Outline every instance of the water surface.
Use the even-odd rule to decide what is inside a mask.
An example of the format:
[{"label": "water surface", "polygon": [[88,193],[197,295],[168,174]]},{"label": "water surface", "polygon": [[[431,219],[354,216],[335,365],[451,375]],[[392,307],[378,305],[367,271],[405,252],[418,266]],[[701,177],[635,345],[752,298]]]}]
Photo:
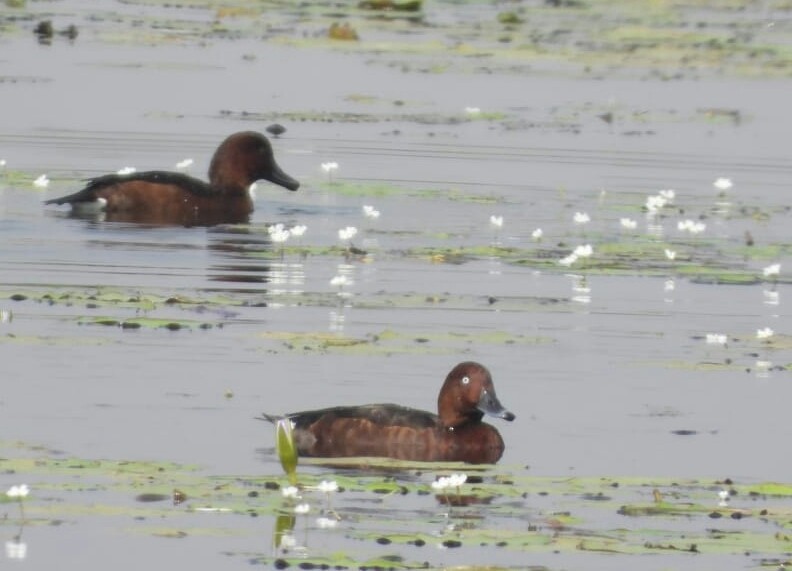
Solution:
[{"label": "water surface", "polygon": [[[7,112],[0,135],[0,157],[8,161],[0,195],[0,308],[13,316],[0,325],[0,355],[4,370],[0,412],[3,440],[36,443],[74,457],[169,460],[201,466],[211,474],[278,474],[271,431],[253,416],[347,403],[394,402],[432,410],[443,376],[457,361],[473,359],[491,368],[501,401],[518,416],[514,423],[495,422],[508,444],[501,465],[534,475],[645,475],[656,477],[784,480],[792,466],[780,445],[792,390],[787,369],[790,360],[787,270],[790,266],[787,193],[792,177],[786,141],[790,126],[785,81],[710,77],[665,82],[620,77],[609,81],[559,75],[407,73],[363,54],[293,48],[255,39],[148,45],[108,43],[86,22],[78,42],[40,46],[28,35],[4,38],[0,88]],[[41,201],[78,189],[80,179],[125,167],[168,169],[187,156],[196,159],[191,172],[202,177],[215,146],[232,131],[265,128],[274,117],[289,129],[274,145],[280,165],[304,184],[296,194],[260,182],[252,221],[246,228],[149,227],[75,218]],[[666,273],[643,272],[639,257],[630,271],[615,273],[507,263],[497,255],[470,255],[459,260],[413,253],[420,248],[502,247],[568,253],[574,245],[632,241],[666,241],[705,265],[711,251],[758,275],[752,285],[721,285],[688,280],[669,263]],[[193,323],[177,331],[150,326],[134,330],[84,323],[105,315],[120,321],[146,316]],[[367,341],[387,333],[397,341],[371,342],[358,351],[313,346],[300,335],[334,334]],[[282,256],[266,237],[266,224],[307,225],[308,233]],[[349,224],[361,229],[355,243],[370,255],[352,260],[326,248],[338,245],[337,230]],[[675,188],[676,202],[660,220],[647,221],[642,208],[647,195]],[[127,536],[108,538],[82,562],[86,568],[132,546]],[[191,560],[254,547],[235,537],[232,544],[204,549],[191,540]],[[705,219],[708,229],[697,243],[675,229],[679,218]],[[738,109],[743,122],[708,121],[706,109]],[[745,231],[774,253],[742,254]],[[467,105],[504,114],[497,120],[469,120]],[[354,280],[341,297],[329,281],[341,273]],[[779,283],[762,279],[762,267],[781,262]],[[319,167],[328,159],[341,164],[333,185]],[[763,344],[754,333],[765,326],[776,331],[776,344]],[[48,190],[35,190],[29,182],[43,172],[53,180]],[[375,222],[361,216],[363,204],[374,204],[383,214]],[[296,120],[291,114],[334,113],[334,120]],[[724,197],[711,184],[721,175],[735,184]],[[589,212],[593,222],[577,228],[571,220],[575,212]],[[158,564],[184,554],[158,547]],[[624,215],[639,221],[634,233],[618,227]],[[708,332],[728,335],[726,345],[706,343]],[[619,119],[610,125],[597,116],[611,107]],[[450,552],[432,564],[469,561]],[[506,218],[500,231],[488,223],[492,213]],[[31,548],[38,566],[48,564],[42,550]],[[345,113],[363,114],[368,120],[338,120]],[[530,237],[537,227],[545,232],[541,244]],[[192,304],[164,303],[170,298],[195,300]]]}]

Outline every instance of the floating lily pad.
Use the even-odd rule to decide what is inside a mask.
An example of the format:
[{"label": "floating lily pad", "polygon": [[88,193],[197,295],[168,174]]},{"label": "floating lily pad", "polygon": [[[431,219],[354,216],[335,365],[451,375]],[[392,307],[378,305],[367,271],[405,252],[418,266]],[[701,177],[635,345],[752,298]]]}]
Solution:
[{"label": "floating lily pad", "polygon": [[[791,541],[784,532],[792,515],[792,486],[781,482],[727,482],[630,477],[533,477],[516,467],[406,462],[384,459],[310,459],[297,470],[302,499],[328,523],[319,525],[313,517],[294,515],[292,503],[280,494],[284,476],[239,476],[205,475],[199,468],[164,462],[133,462],[58,457],[55,452],[19,443],[0,442],[0,467],[9,479],[27,482],[32,491],[25,501],[26,525],[43,525],[67,519],[90,519],[124,533],[176,539],[191,536],[224,536],[244,533],[238,514],[275,518],[282,523],[273,532],[302,542],[332,534],[332,549],[314,548],[308,556],[262,548],[261,553],[245,553],[244,558],[284,568],[308,563],[358,568],[371,563],[395,568],[434,565],[436,549],[413,551],[424,546],[458,549],[474,548],[483,554],[506,550],[514,554],[604,552],[629,563],[635,555],[690,552],[705,556],[784,558]],[[437,495],[430,485],[437,475],[465,471],[469,480],[458,489]],[[0,499],[6,513],[5,523],[18,530],[16,502],[4,495]],[[326,479],[336,480],[340,491],[330,495],[318,491],[317,484]],[[728,505],[719,505],[719,490],[730,489]],[[153,498],[153,502],[130,501],[136,498]],[[128,525],[130,516],[137,519],[134,528]],[[179,507],[172,506],[178,494]]]},{"label": "floating lily pad", "polygon": [[213,327],[209,323],[194,321],[166,319],[142,317],[125,319],[121,320],[111,317],[82,317],[78,319],[78,323],[82,325],[101,325],[126,329],[138,329],[142,328],[151,329],[166,329],[173,331],[196,328],[205,329]]}]

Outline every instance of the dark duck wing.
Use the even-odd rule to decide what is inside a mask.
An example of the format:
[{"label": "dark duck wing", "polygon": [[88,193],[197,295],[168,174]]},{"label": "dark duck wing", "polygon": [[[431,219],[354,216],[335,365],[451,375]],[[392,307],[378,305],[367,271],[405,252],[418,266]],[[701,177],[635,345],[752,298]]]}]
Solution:
[{"label": "dark duck wing", "polygon": [[358,406],[342,406],[290,414],[285,416],[293,421],[296,429],[307,428],[322,420],[326,422],[332,419],[359,419],[380,427],[388,427],[403,426],[417,428],[434,428],[439,424],[437,415],[424,411],[393,404],[373,404]]},{"label": "dark duck wing", "polygon": [[123,191],[125,185],[139,183],[139,182],[161,185],[165,188],[172,185],[196,196],[205,197],[216,195],[218,191],[205,182],[182,173],[163,171],[149,171],[125,175],[117,174],[108,174],[88,180],[84,188],[72,194],[48,200],[44,204],[73,204],[93,202],[106,197],[108,193]]},{"label": "dark duck wing", "polygon": [[[376,404],[372,405],[335,407],[286,415],[293,423],[295,441],[300,455],[312,457],[386,457],[408,459],[420,459],[425,457],[425,451],[430,443],[426,441],[439,430],[439,418],[431,413],[391,404]],[[278,417],[264,417],[277,422]]]},{"label": "dark duck wing", "polygon": [[350,406],[342,406],[287,414],[280,416],[263,413],[259,419],[275,423],[282,419],[287,418],[291,420],[295,429],[308,429],[319,421],[331,421],[335,419],[361,419],[379,426],[405,426],[423,428],[435,428],[438,424],[438,416],[428,412],[392,404],[374,404],[372,405]]}]

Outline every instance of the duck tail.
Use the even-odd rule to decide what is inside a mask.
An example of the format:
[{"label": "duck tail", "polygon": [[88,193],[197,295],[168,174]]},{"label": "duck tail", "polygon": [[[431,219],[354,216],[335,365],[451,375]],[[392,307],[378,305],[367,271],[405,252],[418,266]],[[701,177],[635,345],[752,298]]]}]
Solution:
[{"label": "duck tail", "polygon": [[266,413],[262,413],[261,416],[254,417],[255,419],[260,420],[267,421],[273,424],[277,424],[278,421],[283,419],[286,416],[278,415],[271,415]]}]

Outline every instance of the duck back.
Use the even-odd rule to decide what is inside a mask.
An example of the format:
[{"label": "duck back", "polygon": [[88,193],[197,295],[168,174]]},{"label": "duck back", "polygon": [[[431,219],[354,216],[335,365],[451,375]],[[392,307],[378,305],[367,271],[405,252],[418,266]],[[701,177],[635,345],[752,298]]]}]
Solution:
[{"label": "duck back", "polygon": [[438,461],[459,461],[473,463],[494,463],[501,457],[504,447],[503,441],[496,428],[484,423],[478,423],[452,429],[442,427],[436,414],[391,404],[381,404],[352,407],[338,407],[306,412],[288,416],[294,424],[294,432],[299,454],[308,457],[387,457],[405,460],[433,462]]}]

